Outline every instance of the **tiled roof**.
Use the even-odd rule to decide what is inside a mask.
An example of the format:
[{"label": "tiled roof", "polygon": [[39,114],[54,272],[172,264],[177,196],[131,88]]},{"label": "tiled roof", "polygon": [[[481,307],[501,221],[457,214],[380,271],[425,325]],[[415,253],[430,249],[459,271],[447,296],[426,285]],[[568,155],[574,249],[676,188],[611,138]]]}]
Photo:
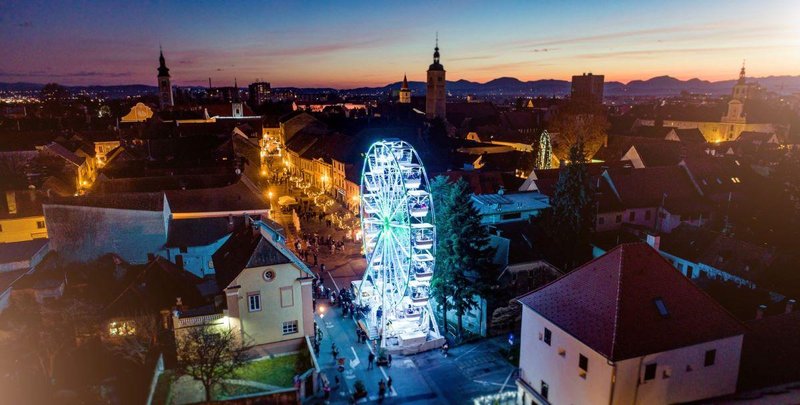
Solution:
[{"label": "tiled roof", "polygon": [[[522,304],[530,308],[613,362],[743,334],[746,329],[735,318],[672,266],[646,243],[622,244],[606,254],[582,266],[565,276],[518,299]],[[667,312],[663,316],[656,304],[657,299],[663,304]]]},{"label": "tiled roof", "polygon": [[687,129],[675,129],[677,135],[681,142],[686,143],[706,143],[707,141],[700,130],[697,128],[689,128]]},{"label": "tiled roof", "polygon": [[237,211],[255,212],[269,209],[269,204],[261,195],[257,194],[241,181],[224,187],[187,190],[169,190],[165,192],[172,213],[219,212]]},{"label": "tiled roof", "polygon": [[742,131],[736,141],[738,142],[759,144],[767,142],[775,134],[769,133],[750,131]]},{"label": "tiled roof", "polygon": [[796,367],[800,360],[800,311],[793,312],[751,320],[746,323],[750,330],[745,336],[742,352],[738,387],[746,389],[777,385],[800,380],[800,367]]},{"label": "tiled roof", "polygon": [[649,167],[638,169],[611,169],[607,172],[613,186],[617,192],[623,205],[629,208],[636,208],[655,207],[663,205],[668,211],[674,214],[690,214],[710,211],[710,204],[700,194],[682,167],[676,166],[666,166],[662,167]]},{"label": "tiled roof", "polygon": [[48,243],[48,239],[43,238],[26,241],[7,243],[0,243],[0,263],[10,263],[24,261],[28,261]]},{"label": "tiled roof", "polygon": [[51,199],[46,205],[62,205],[131,210],[142,211],[163,211],[164,207],[164,193],[117,193],[115,194],[93,194],[81,196],[69,197],[56,197]]},{"label": "tiled roof", "polygon": [[245,221],[243,216],[233,216],[229,217],[212,217],[206,218],[176,219],[170,220],[166,247],[173,247],[206,246],[230,234],[237,228],[243,226]]},{"label": "tiled roof", "polygon": [[47,144],[44,148],[52,153],[77,166],[83,165],[85,158],[77,156],[76,154],[70,151],[63,146],[55,142],[50,142],[52,143]]},{"label": "tiled roof", "polygon": [[290,259],[268,241],[264,237],[259,230],[249,226],[245,226],[236,231],[213,256],[218,288],[226,288],[244,269],[249,268],[291,263]]}]

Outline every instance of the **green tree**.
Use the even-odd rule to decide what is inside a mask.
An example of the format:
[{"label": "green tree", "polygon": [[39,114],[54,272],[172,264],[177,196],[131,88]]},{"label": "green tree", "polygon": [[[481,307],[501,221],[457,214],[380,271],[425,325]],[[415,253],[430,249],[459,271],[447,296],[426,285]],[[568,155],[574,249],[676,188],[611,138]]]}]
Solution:
[{"label": "green tree", "polygon": [[560,170],[559,177],[551,203],[552,208],[544,217],[545,230],[556,249],[563,269],[570,270],[585,259],[591,233],[594,228],[596,209],[594,194],[595,190],[591,183],[586,165],[586,156],[582,141],[578,140],[570,149],[568,164]]},{"label": "green tree", "polygon": [[61,117],[65,113],[69,97],[69,91],[65,87],[55,83],[49,83],[44,85],[44,86],[40,92],[40,97],[45,113],[50,117]]},{"label": "green tree", "polygon": [[480,214],[471,202],[472,194],[466,182],[461,179],[454,183],[448,183],[444,177],[437,177],[432,184],[432,192],[442,191],[439,196],[434,197],[434,204],[437,214],[436,218],[437,234],[437,268],[432,281],[432,294],[443,309],[446,317],[446,307],[451,305],[457,316],[457,335],[460,339],[463,332],[463,316],[477,305],[476,295],[486,297],[495,278],[492,260],[496,250],[490,246],[490,239],[487,228],[480,223]]},{"label": "green tree", "polygon": [[245,347],[236,337],[231,330],[217,330],[207,324],[192,329],[178,340],[178,360],[177,369],[182,374],[188,375],[201,382],[204,388],[206,403],[211,401],[213,387],[225,379],[233,376],[236,370],[245,363]]}]

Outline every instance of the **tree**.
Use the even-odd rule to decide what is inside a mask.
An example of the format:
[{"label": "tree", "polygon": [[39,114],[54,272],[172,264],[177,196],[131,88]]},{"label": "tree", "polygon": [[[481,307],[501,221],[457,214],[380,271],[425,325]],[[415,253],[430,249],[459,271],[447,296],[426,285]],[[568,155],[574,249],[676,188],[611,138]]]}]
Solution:
[{"label": "tree", "polygon": [[119,356],[140,366],[144,366],[147,362],[148,356],[157,343],[160,330],[158,321],[153,314],[141,313],[130,321],[134,329],[133,333],[129,335],[119,336],[111,336],[106,342],[107,348]]},{"label": "tree", "polygon": [[589,156],[594,155],[605,142],[607,137],[606,132],[610,126],[601,105],[580,105],[572,103],[563,107],[555,116],[548,129],[553,138],[553,152],[557,158],[562,159],[568,155],[570,148],[580,141]]},{"label": "tree", "polygon": [[535,166],[536,169],[550,169],[552,161],[552,148],[551,139],[549,133],[545,129],[541,134],[539,140]]},{"label": "tree", "polygon": [[570,149],[569,160],[567,165],[560,170],[559,177],[551,203],[552,209],[543,217],[544,228],[561,257],[561,262],[565,270],[571,270],[577,264],[581,263],[586,255],[585,249],[589,246],[589,237],[594,228],[596,209],[594,194],[594,188],[591,183],[586,165],[586,156],[582,141],[578,140]]},{"label": "tree", "polygon": [[489,235],[487,229],[480,222],[481,217],[471,201],[472,194],[466,182],[461,179],[454,183],[449,183],[441,176],[434,179],[431,186],[434,197],[434,206],[436,210],[437,242],[437,266],[431,286],[432,294],[443,308],[445,316],[445,334],[447,330],[446,314],[447,306],[451,305],[457,316],[457,333],[460,338],[463,332],[463,316],[477,305],[476,295],[486,296],[495,280],[492,263],[495,251],[489,244]]},{"label": "tree", "polygon": [[450,222],[445,219],[450,217],[452,209],[452,200],[450,196],[452,187],[445,176],[436,176],[430,184],[433,205],[435,212],[435,221],[437,237],[436,242],[436,267],[430,284],[430,295],[437,302],[437,306],[442,312],[444,321],[443,330],[444,337],[448,334],[447,312],[448,308],[448,297],[452,296],[452,274],[451,270],[452,253],[448,246],[448,238],[444,237],[450,233]]},{"label": "tree", "polygon": [[49,117],[61,117],[66,110],[68,98],[69,98],[69,92],[65,87],[55,83],[49,83],[44,85],[44,86],[40,92],[40,99],[43,104],[44,110]]},{"label": "tree", "polygon": [[232,330],[216,330],[213,326],[203,325],[192,329],[178,340],[178,358],[177,369],[179,373],[187,375],[202,383],[205,391],[206,402],[211,402],[212,388],[227,378],[233,376],[236,370],[245,363],[245,346],[237,339]]}]

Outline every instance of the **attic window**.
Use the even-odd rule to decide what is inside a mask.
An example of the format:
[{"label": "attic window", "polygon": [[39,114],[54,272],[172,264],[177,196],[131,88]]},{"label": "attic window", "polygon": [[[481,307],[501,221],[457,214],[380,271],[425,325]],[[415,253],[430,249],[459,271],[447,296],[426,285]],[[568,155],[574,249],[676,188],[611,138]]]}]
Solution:
[{"label": "attic window", "polygon": [[666,318],[669,317],[669,312],[666,305],[663,300],[662,298],[655,298],[654,303],[659,313],[659,314],[662,318]]}]

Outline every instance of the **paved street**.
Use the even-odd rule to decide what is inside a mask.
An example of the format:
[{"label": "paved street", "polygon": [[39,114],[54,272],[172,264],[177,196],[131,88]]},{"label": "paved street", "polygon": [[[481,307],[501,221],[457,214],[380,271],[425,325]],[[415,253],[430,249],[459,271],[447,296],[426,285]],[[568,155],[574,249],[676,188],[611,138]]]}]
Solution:
[{"label": "paved street", "polygon": [[[446,358],[439,350],[408,356],[394,355],[391,367],[377,367],[368,371],[368,355],[375,350],[370,344],[358,343],[355,333],[355,324],[350,317],[342,317],[338,307],[331,308],[325,299],[318,304],[317,321],[324,333],[319,358],[321,367],[332,387],[330,403],[349,403],[355,381],[363,380],[369,394],[367,402],[378,402],[378,382],[382,379],[386,382],[390,376],[393,381],[393,387],[383,402],[390,404],[422,403],[431,404],[460,404],[469,403],[471,399],[504,391],[514,390],[514,367],[500,356],[499,349],[507,344],[502,337],[452,348]],[[335,343],[339,351],[339,356],[346,359],[344,372],[338,372],[331,351],[331,343]],[[334,384],[337,375],[340,381],[338,388]],[[320,400],[312,403],[324,403]]]}]

